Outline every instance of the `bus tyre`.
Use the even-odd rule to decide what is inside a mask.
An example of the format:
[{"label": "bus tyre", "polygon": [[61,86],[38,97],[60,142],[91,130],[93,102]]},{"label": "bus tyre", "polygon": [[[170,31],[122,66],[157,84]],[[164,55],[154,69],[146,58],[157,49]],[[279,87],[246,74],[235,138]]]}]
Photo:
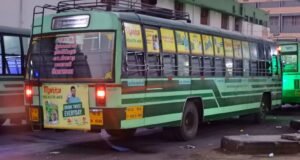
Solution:
[{"label": "bus tyre", "polygon": [[182,141],[186,141],[192,139],[196,136],[198,130],[199,122],[199,116],[198,111],[194,103],[192,102],[187,102],[183,112],[182,118],[181,125],[180,127],[175,128],[175,132],[174,132],[176,139]]},{"label": "bus tyre", "polygon": [[268,96],[264,95],[261,102],[260,107],[258,112],[254,114],[254,122],[258,124],[262,123],[266,118],[266,115],[269,111],[271,106],[270,102],[271,102]]},{"label": "bus tyre", "polygon": [[110,136],[120,138],[128,138],[134,136],[135,132],[136,132],[136,128],[132,129],[106,129],[106,131]]}]

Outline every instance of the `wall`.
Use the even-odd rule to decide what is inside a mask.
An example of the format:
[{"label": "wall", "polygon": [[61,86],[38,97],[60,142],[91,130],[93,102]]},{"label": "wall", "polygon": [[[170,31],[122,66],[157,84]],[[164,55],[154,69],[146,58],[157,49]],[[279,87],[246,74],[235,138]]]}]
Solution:
[{"label": "wall", "polygon": [[56,5],[59,0],[10,0],[1,0],[0,11],[0,25],[22,28],[29,28],[31,27],[33,11],[34,6],[37,5],[51,4]]},{"label": "wall", "polygon": [[191,17],[192,24],[199,25],[200,23],[201,15],[201,11],[200,7],[191,5],[190,4],[186,4],[185,7],[185,11],[189,13],[190,15],[190,19]]},{"label": "wall", "polygon": [[210,10],[209,13],[209,25],[213,26],[214,27],[221,28],[221,21],[222,17],[221,13],[219,13],[215,11]]},{"label": "wall", "polygon": [[174,0],[157,0],[157,5],[158,7],[167,8],[173,10],[174,10],[175,6],[174,8]]}]

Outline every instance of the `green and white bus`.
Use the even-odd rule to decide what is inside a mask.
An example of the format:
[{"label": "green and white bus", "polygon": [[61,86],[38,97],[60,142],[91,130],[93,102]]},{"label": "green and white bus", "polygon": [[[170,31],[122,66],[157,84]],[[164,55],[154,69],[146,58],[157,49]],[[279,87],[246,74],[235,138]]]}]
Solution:
[{"label": "green and white bus", "polygon": [[26,116],[24,100],[24,89],[25,59],[29,43],[30,37],[30,29],[24,29],[4,26],[0,26],[0,127],[9,118],[11,123],[20,124],[22,120],[26,120]]},{"label": "green and white bus", "polygon": [[[118,10],[115,5],[110,6],[100,3],[81,4],[77,1],[63,1],[56,7],[46,6],[42,8],[58,9],[58,13],[50,14],[34,20],[33,29],[33,35],[30,47],[26,80],[26,100],[32,125],[55,129],[62,129],[95,130],[104,129],[112,136],[126,136],[134,134],[136,128],[145,127],[162,127],[170,134],[180,140],[188,140],[196,136],[199,123],[236,116],[254,114],[257,121],[261,121],[264,117],[265,112],[281,102],[281,80],[277,72],[272,74],[271,59],[276,46],[273,42],[247,36],[237,33],[213,28],[206,26],[193,25],[182,21],[177,21],[178,17],[158,17],[157,13],[149,15],[145,9],[135,9],[133,13],[127,10]],[[107,7],[109,11],[98,11],[103,6]]]},{"label": "green and white bus", "polygon": [[299,63],[299,43],[295,42],[280,42],[278,46],[278,50],[280,57],[281,61],[282,75],[282,82],[283,80],[282,87],[282,103],[285,104],[300,104],[300,86]]}]

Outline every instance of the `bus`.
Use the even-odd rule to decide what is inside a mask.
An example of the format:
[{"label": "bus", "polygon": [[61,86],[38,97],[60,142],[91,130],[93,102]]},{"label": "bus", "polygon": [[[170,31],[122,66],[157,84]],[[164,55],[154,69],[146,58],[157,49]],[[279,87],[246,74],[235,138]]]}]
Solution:
[{"label": "bus", "polygon": [[40,9],[57,11],[56,13],[39,16],[33,21],[33,34],[28,55],[26,82],[26,105],[32,126],[38,128],[95,131],[99,131],[103,129],[112,136],[120,137],[133,135],[138,127],[162,127],[166,133],[178,140],[189,140],[195,137],[200,123],[235,116],[252,114],[257,122],[263,120],[266,112],[281,102],[281,78],[278,73],[272,71],[272,57],[276,57],[275,51],[276,46],[273,42],[228,31],[210,27],[190,24],[186,14],[177,11],[165,14],[162,9],[155,8],[147,9],[138,8],[138,5],[131,9],[118,8],[120,1],[112,5],[104,3],[86,3],[79,1],[60,1],[56,7],[47,5]]},{"label": "bus", "polygon": [[24,83],[25,63],[24,59],[26,55],[29,44],[30,36],[30,30],[10,27],[0,26],[0,127],[9,118],[11,122],[20,123],[21,121],[26,119],[24,99]]},{"label": "bus", "polygon": [[299,78],[300,80],[299,69],[300,69],[298,64],[299,58],[299,43],[297,42],[279,42],[278,49],[278,51],[280,55],[282,75],[283,84],[282,82],[282,103],[285,104],[289,104],[293,105],[296,104],[300,104],[300,93]]}]

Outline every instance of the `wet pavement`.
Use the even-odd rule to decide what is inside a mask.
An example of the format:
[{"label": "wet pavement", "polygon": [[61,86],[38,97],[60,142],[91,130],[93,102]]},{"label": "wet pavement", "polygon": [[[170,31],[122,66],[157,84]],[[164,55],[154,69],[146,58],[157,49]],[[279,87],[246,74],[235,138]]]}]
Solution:
[{"label": "wet pavement", "polygon": [[[32,160],[49,159],[53,160],[76,159],[92,160],[107,159],[117,160],[122,159],[141,159],[145,160],[156,159],[182,159],[193,160],[198,159],[205,160],[244,159],[242,160],[253,159],[264,159],[268,158],[277,159],[298,159],[300,154],[277,155],[273,153],[256,155],[249,155],[224,152],[220,147],[220,141],[223,136],[234,135],[276,135],[287,133],[294,133],[299,131],[289,128],[290,119],[300,119],[300,108],[286,108],[274,111],[267,116],[267,120],[261,124],[254,124],[250,119],[230,119],[212,122],[200,126],[198,135],[194,140],[186,142],[176,142],[168,141],[162,138],[162,132],[160,128],[146,129],[139,129],[136,136],[127,140],[110,138],[105,132],[100,133],[87,133],[79,131],[73,131],[57,132],[53,130],[47,130],[36,132],[31,132],[27,127],[13,126],[14,127],[6,126],[0,129],[0,160],[15,160],[13,159]],[[113,145],[126,150],[115,150],[109,145]]]}]

